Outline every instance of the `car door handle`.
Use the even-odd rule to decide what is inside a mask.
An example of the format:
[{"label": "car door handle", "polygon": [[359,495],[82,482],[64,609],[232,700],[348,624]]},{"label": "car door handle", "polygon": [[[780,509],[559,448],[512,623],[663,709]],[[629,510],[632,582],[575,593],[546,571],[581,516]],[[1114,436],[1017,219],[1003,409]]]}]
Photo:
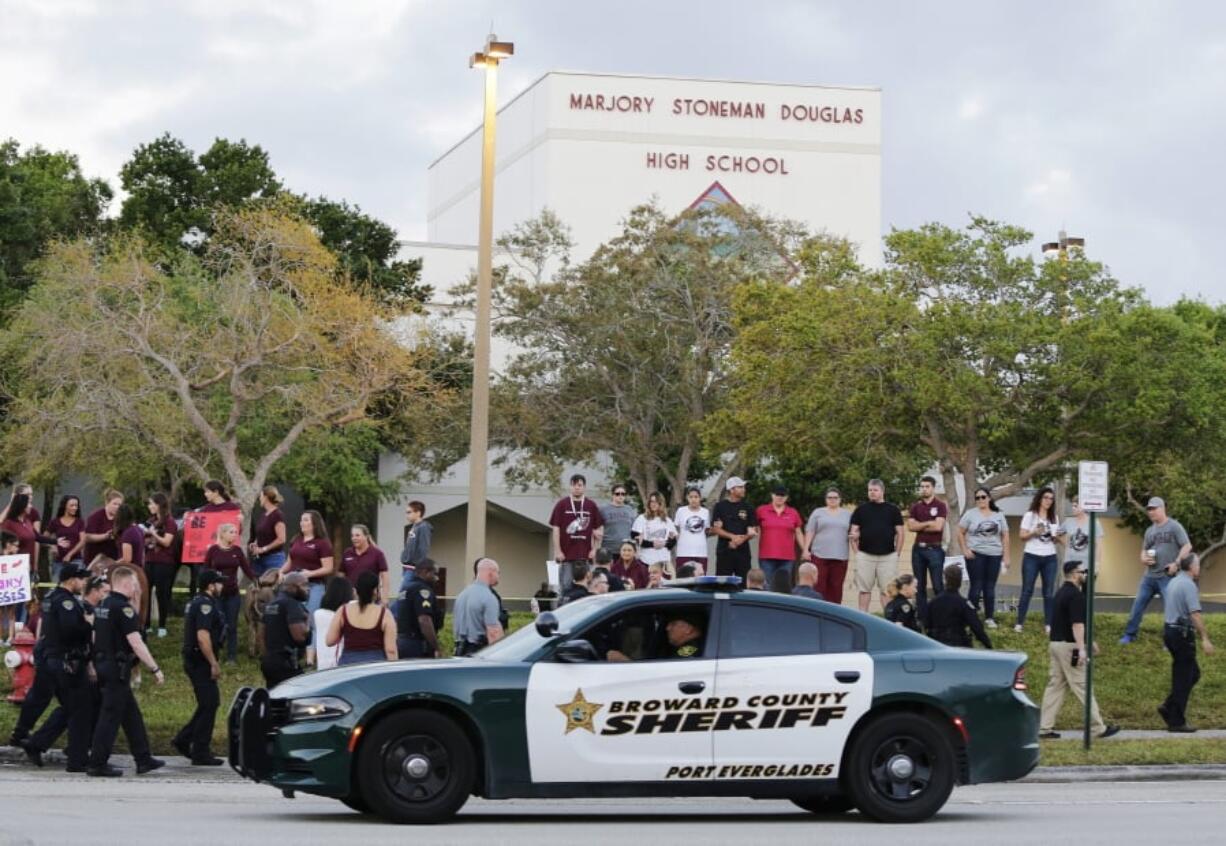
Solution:
[{"label": "car door handle", "polygon": [[834,675],[837,681],[846,684],[850,684],[859,680],[861,675],[859,671],[836,671]]},{"label": "car door handle", "polygon": [[680,682],[678,686],[681,692],[687,694],[697,694],[702,693],[705,689],[705,682],[701,681]]}]

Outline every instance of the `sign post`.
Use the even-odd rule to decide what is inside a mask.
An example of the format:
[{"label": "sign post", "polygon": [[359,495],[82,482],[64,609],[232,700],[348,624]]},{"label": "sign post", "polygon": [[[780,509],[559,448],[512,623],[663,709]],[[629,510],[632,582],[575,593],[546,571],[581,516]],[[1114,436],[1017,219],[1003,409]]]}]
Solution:
[{"label": "sign post", "polygon": [[1094,639],[1094,604],[1096,557],[1096,522],[1098,513],[1106,511],[1109,498],[1108,482],[1109,470],[1107,462],[1081,461],[1079,465],[1078,484],[1078,500],[1081,508],[1089,514],[1089,539],[1087,569],[1085,646],[1086,692],[1084,707],[1084,727],[1083,746],[1088,751],[1091,746],[1091,712],[1093,700],[1093,672],[1095,663],[1092,659]]}]

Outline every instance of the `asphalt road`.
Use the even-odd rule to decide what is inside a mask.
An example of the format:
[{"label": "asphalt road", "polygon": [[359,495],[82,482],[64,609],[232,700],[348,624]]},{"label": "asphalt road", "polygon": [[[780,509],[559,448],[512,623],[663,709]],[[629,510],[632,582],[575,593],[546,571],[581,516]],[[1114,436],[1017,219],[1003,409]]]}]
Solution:
[{"label": "asphalt road", "polygon": [[243,783],[219,773],[203,781],[188,773],[172,773],[165,778],[132,777],[101,782],[50,770],[5,767],[0,772],[0,844],[123,844],[259,846],[351,842],[365,845],[419,842],[458,844],[584,844],[633,842],[635,846],[731,843],[743,845],[830,842],[836,836],[840,844],[899,843],[909,844],[1069,842],[1116,845],[1165,843],[1177,829],[1180,842],[1216,842],[1226,813],[1226,781],[1055,784],[1023,783],[960,788],[934,821],[902,828],[868,823],[854,813],[836,820],[817,820],[784,801],[700,800],[470,801],[454,824],[422,830],[387,825],[362,816],[333,801],[308,797],[286,800],[271,788]]}]

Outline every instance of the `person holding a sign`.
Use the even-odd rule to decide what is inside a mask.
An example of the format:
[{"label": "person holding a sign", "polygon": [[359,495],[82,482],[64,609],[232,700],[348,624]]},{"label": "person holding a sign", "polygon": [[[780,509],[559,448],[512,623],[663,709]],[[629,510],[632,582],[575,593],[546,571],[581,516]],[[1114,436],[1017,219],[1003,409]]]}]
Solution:
[{"label": "person holding a sign", "polygon": [[258,578],[238,542],[238,527],[233,523],[224,523],[217,529],[217,543],[210,546],[206,553],[203,567],[220,575],[223,581],[216,603],[226,622],[226,659],[229,664],[237,663],[238,623],[241,600],[238,575],[240,571],[254,584]]},{"label": "person holding a sign", "polygon": [[[169,500],[165,494],[158,492],[150,495],[147,505],[150,516],[144,527],[146,549],[145,558],[147,572],[155,594],[158,611],[157,637],[161,638],[167,635],[166,623],[171,609],[173,584],[178,567],[174,554],[173,545],[178,527],[172,515]],[[148,619],[146,625],[150,625],[152,621]]]},{"label": "person holding a sign", "polygon": [[101,706],[90,753],[88,775],[96,777],[118,777],[124,772],[108,763],[121,724],[136,763],[137,774],[143,774],[163,767],[165,762],[152,756],[142,714],[131,688],[131,671],[137,660],[151,671],[158,685],[164,684],[165,676],[140,636],[140,616],[129,600],[140,590],[135,570],[124,565],[114,569],[110,576],[112,591],[95,610],[94,633],[94,662],[101,693]]},{"label": "person holding a sign", "polygon": [[29,503],[28,495],[19,493],[15,495],[5,511],[0,526],[0,530],[10,533],[17,541],[16,555],[26,555],[26,575],[25,592],[20,595],[14,594],[12,599],[0,598],[0,646],[7,647],[14,634],[14,623],[18,619],[17,612],[28,600],[31,580],[29,575],[37,561],[37,534],[28,520],[27,510]]},{"label": "person holding a sign", "polygon": [[318,511],[306,510],[300,518],[300,531],[291,545],[288,559],[281,569],[282,574],[301,572],[308,578],[309,590],[307,601],[307,613],[311,614],[318,609],[323,596],[325,582],[335,569],[333,548],[329,540],[324,522]]}]

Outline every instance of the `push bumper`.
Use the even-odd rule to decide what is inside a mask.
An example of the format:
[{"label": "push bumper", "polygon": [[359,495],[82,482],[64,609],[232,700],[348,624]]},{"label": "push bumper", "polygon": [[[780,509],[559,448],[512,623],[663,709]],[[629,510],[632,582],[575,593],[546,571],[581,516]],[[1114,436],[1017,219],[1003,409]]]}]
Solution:
[{"label": "push bumper", "polygon": [[227,717],[229,764],[239,775],[257,782],[268,780],[272,773],[272,758],[270,750],[273,732],[276,728],[271,707],[272,701],[266,689],[243,687],[236,694]]}]

